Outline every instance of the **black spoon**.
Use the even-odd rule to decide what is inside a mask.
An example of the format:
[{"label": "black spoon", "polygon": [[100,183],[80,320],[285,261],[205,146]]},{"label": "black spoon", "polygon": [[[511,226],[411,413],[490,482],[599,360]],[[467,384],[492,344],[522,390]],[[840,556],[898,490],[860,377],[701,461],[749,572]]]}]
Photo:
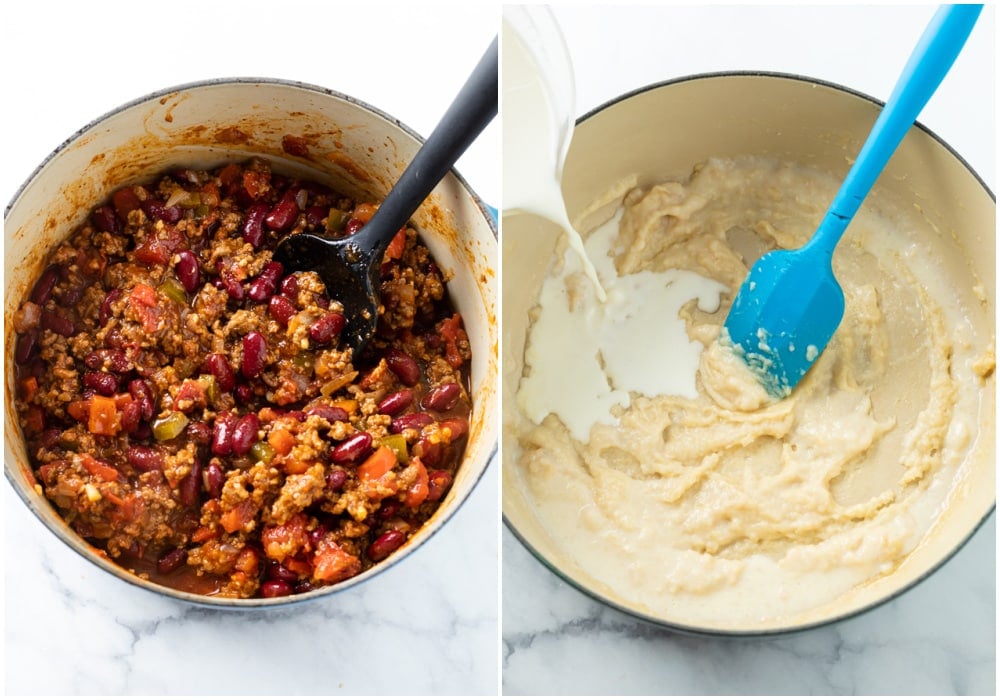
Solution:
[{"label": "black spoon", "polygon": [[498,113],[498,47],[495,38],[445,114],[368,223],[353,235],[330,238],[304,233],[288,236],[278,244],[273,257],[288,270],[312,270],[318,273],[325,284],[330,297],[341,302],[348,322],[340,337],[359,355],[374,333],[378,318],[381,263],[388,244],[473,141]]}]

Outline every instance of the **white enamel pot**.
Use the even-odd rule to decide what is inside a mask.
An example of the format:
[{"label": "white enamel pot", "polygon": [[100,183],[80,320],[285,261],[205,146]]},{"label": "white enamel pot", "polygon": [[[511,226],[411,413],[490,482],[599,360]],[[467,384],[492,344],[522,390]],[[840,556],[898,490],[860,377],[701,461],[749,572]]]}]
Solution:
[{"label": "white enamel pot", "polygon": [[[694,166],[712,157],[765,156],[813,167],[843,178],[881,108],[877,101],[842,87],[792,75],[731,73],[694,76],[643,88],[612,101],[579,119],[564,169],[563,191],[571,221],[617,182],[635,176],[640,185],[687,178]],[[523,369],[524,347],[532,309],[556,247],[557,229],[534,217],[518,215],[503,218],[503,398],[502,489],[504,522],[527,548],[553,572],[587,594],[632,615],[670,628],[698,633],[730,635],[765,635],[806,629],[856,615],[905,592],[938,569],[970,538],[995,509],[995,380],[991,375],[982,387],[968,388],[978,393],[979,431],[934,523],[916,548],[891,571],[828,604],[781,624],[699,624],[675,610],[654,610],[622,597],[578,563],[548,531],[539,516],[519,460],[518,427],[526,418],[519,413],[515,397]],[[995,336],[995,198],[964,160],[933,134],[919,125],[910,131],[874,189],[871,201],[889,200],[920,209],[913,234],[940,250],[940,265],[949,279],[962,281],[956,291],[968,313],[974,347],[990,348]]]},{"label": "white enamel pot", "polygon": [[[496,449],[498,417],[497,232],[488,208],[454,171],[442,181],[412,219],[441,268],[452,275],[448,288],[457,310],[462,314],[472,347],[471,375],[473,406],[467,452],[452,487],[435,515],[399,550],[386,561],[345,582],[289,598],[233,600],[184,593],[145,581],[118,567],[69,529],[45,498],[36,491],[13,404],[14,386],[12,317],[41,269],[46,256],[84,220],[90,209],[124,184],[143,181],[174,167],[208,168],[256,155],[268,158],[277,171],[319,180],[352,197],[383,199],[421,144],[421,138],[393,117],[346,95],[310,85],[269,79],[226,79],[185,85],[151,94],[112,111],[80,130],[47,158],[27,180],[7,207],[5,218],[5,474],[19,496],[40,521],[72,549],[112,575],[158,593],[199,604],[232,608],[260,608],[317,598],[363,583],[415,551],[447,523],[482,477]],[[308,154],[285,152],[282,140],[290,135],[307,145]]]}]

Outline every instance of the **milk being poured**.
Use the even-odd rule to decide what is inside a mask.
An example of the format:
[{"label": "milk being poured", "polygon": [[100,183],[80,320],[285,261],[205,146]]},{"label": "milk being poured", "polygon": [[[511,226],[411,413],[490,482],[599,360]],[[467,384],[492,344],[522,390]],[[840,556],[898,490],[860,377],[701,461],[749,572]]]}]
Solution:
[{"label": "milk being poured", "polygon": [[[572,135],[573,123],[569,113],[562,120],[550,97],[562,95],[548,79],[505,16],[503,24],[503,209],[508,212],[522,211],[540,216],[562,227],[575,254],[566,254],[560,273],[545,279],[538,301],[537,316],[530,330],[524,358],[527,371],[521,381],[516,400],[523,414],[537,424],[550,414],[557,415],[575,439],[585,442],[594,423],[615,424],[614,406],[629,407],[633,393],[655,396],[661,394],[696,396],[695,381],[702,345],[689,339],[678,311],[693,298],[705,312],[717,310],[724,285],[683,269],[619,276],[609,253],[617,236],[620,214],[589,236],[585,244],[568,219],[561,187],[562,163]],[[582,288],[573,281],[583,275],[593,283]]]},{"label": "milk being poured", "polygon": [[560,226],[566,232],[570,246],[580,257],[585,273],[594,284],[599,300],[604,301],[606,297],[593,265],[587,257],[581,237],[568,220],[561,188],[562,164],[571,139],[573,127],[572,114],[561,120],[549,97],[555,90],[547,84],[547,78],[517,34],[505,20],[502,27],[503,55],[503,207],[505,211],[522,211],[542,217]]}]

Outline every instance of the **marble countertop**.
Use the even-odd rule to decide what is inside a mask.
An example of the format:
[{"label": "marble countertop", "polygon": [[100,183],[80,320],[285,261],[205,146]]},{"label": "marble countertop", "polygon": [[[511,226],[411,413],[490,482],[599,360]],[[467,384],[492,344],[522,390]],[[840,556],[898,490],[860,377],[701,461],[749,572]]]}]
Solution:
[{"label": "marble countertop", "polygon": [[[123,583],[78,557],[42,527],[4,482],[5,689],[8,694],[348,694],[495,694],[498,687],[499,468],[493,463],[463,507],[439,534],[396,566],[363,585],[306,605],[264,613],[219,612],[173,602]],[[498,7],[338,6],[294,0],[278,3],[249,0],[236,4],[178,0],[168,6],[133,2],[126,9],[75,4],[21,3],[5,9],[5,26],[17,28],[0,47],[3,65],[31,68],[5,71],[5,163],[0,172],[0,189],[8,202],[40,161],[77,129],[123,103],[160,89],[192,81],[235,76],[275,77],[320,85],[376,105],[426,137],[499,28]],[[470,185],[491,204],[499,202],[499,124],[492,124],[456,165]],[[57,50],[62,59],[41,60],[40,55]],[[169,41],[155,41],[160,26]]]},{"label": "marble countertop", "polygon": [[[641,622],[596,602],[547,571],[505,528],[502,541],[503,694],[682,694],[994,694],[996,678],[996,520],[994,514],[956,556],[931,577],[900,598],[854,619],[797,635],[760,640],[711,639],[678,634]],[[554,6],[574,61],[578,115],[634,88],[679,76],[724,70],[758,70],[794,73],[842,84],[884,100],[934,7],[825,7],[757,6],[577,8]],[[920,120],[956,149],[993,189],[995,179],[995,7],[986,9],[964,52]]]}]

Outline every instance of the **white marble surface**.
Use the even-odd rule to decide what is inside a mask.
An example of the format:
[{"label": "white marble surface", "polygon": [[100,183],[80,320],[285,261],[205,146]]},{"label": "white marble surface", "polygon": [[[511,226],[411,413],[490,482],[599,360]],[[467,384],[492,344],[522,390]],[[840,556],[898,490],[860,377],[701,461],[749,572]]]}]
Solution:
[{"label": "white marble surface", "polygon": [[[996,531],[994,515],[955,558],[929,579],[900,598],[855,619],[793,636],[761,640],[733,640],[690,637],[650,626],[593,601],[549,572],[505,528],[502,559],[503,694],[995,694],[996,658]],[[758,6],[575,8],[560,5],[553,8],[570,46],[576,72],[578,115],[636,87],[685,75],[722,70],[765,70],[795,73],[846,85],[884,100],[934,7]],[[993,189],[996,163],[995,118],[995,8],[989,6],[950,74],[920,120],[954,147]]]},{"label": "white marble surface", "polygon": [[[498,470],[494,464],[447,527],[403,562],[362,586],[314,603],[265,614],[222,613],[174,603],[122,583],[79,558],[41,527],[4,482],[5,690],[9,694],[490,694],[498,689]],[[170,3],[98,3],[30,2],[4,6],[0,61],[4,67],[4,167],[0,169],[0,191],[6,202],[45,156],[80,127],[125,102],[157,90],[191,81],[234,76],[276,77],[316,84],[357,97],[386,111],[426,137],[499,28],[499,6],[445,7],[252,0],[222,3],[175,0]],[[494,122],[458,163],[458,170],[487,202],[499,201],[499,126]]]}]

